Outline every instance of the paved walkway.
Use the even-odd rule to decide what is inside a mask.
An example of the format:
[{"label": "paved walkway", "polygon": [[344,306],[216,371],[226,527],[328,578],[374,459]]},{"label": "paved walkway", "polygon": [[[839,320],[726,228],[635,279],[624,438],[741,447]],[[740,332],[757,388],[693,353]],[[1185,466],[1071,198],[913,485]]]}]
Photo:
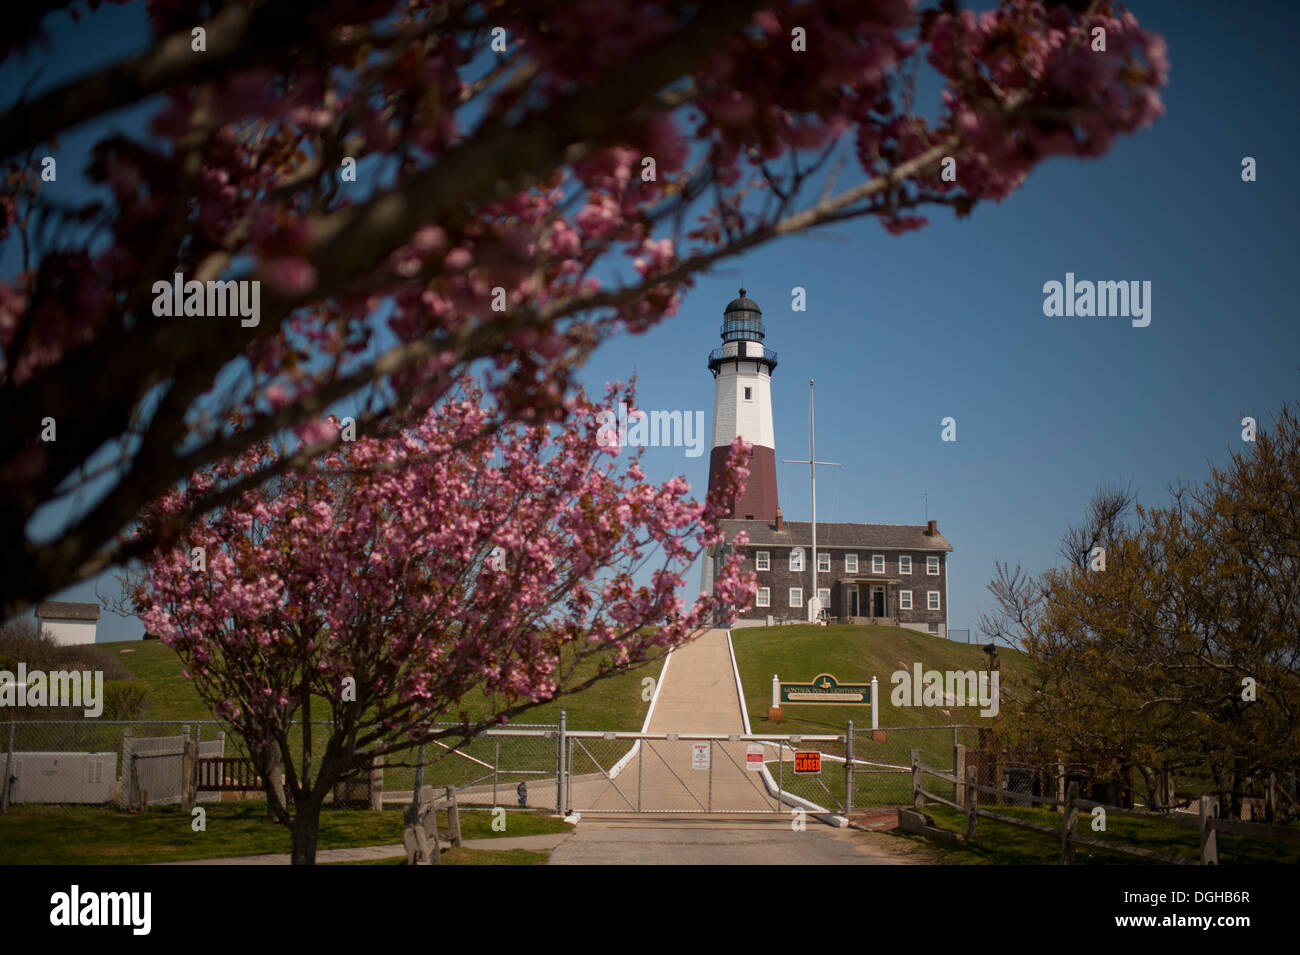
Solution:
[{"label": "paved walkway", "polygon": [[[570,804],[575,811],[654,811],[703,812],[772,810],[780,807],[767,792],[758,773],[745,771],[746,743],[713,742],[708,754],[709,769],[694,769],[692,740],[642,741],[625,767],[612,781],[598,775],[600,769],[608,771],[632,744],[622,740],[617,745],[601,740],[575,741],[571,769],[574,774]],[[713,629],[672,653],[647,732],[654,733],[711,733],[742,734],[745,728],[725,629]]]},{"label": "paved walkway", "polygon": [[793,831],[790,817],[763,818],[688,816],[604,818],[586,816],[572,836],[551,852],[548,865],[855,865],[914,864],[928,861],[924,856],[884,834],[834,828],[808,818],[805,831]]}]

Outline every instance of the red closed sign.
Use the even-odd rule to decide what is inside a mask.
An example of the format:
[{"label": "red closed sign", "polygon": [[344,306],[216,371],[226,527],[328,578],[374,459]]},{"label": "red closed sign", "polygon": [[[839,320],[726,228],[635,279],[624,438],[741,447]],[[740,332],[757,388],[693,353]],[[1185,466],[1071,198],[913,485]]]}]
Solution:
[{"label": "red closed sign", "polygon": [[821,753],[817,751],[796,751],[794,755],[794,770],[796,774],[820,774],[821,762]]}]

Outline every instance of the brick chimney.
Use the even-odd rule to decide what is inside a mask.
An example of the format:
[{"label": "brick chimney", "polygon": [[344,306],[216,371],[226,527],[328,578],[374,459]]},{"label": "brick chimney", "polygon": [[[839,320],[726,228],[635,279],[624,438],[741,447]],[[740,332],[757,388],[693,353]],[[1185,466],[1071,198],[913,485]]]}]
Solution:
[{"label": "brick chimney", "polygon": [[926,532],[928,536],[937,536],[937,520],[929,520],[928,524],[928,528]]},{"label": "brick chimney", "polygon": [[783,528],[784,524],[782,513],[780,507],[778,506],[775,513],[775,529],[780,532]]}]

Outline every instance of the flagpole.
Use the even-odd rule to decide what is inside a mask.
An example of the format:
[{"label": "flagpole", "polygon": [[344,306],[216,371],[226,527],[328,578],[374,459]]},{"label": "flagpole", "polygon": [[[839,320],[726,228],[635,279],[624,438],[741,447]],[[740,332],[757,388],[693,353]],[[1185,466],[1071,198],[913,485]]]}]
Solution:
[{"label": "flagpole", "polygon": [[[817,529],[816,502],[816,481],[815,426],[814,379],[810,378],[809,384],[810,390],[810,455],[811,517],[812,577],[812,586],[811,599],[818,599]],[[812,622],[817,622],[815,618]]]},{"label": "flagpole", "polygon": [[[818,599],[818,582],[816,530],[816,467],[820,465],[839,467],[838,463],[817,461],[815,454],[815,428],[814,379],[809,379],[810,392],[810,457],[808,461],[785,459],[784,463],[808,464],[810,468],[811,508],[811,570],[812,592],[809,598],[808,610],[809,616],[813,617],[811,601]],[[815,623],[816,619],[808,621]]]}]

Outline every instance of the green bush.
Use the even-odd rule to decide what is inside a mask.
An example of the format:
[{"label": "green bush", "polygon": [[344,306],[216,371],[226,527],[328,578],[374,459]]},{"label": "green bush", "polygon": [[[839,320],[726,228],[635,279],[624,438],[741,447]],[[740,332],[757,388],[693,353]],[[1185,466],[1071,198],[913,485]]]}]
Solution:
[{"label": "green bush", "polygon": [[142,681],[114,680],[105,683],[102,719],[111,720],[135,720],[141,717],[148,705],[148,684]]}]

